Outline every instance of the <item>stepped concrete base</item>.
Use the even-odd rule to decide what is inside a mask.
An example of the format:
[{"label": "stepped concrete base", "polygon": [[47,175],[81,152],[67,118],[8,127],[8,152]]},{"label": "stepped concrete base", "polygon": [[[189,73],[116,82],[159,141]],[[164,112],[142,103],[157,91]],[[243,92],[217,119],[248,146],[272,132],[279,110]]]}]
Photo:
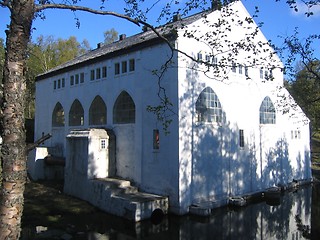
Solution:
[{"label": "stepped concrete base", "polygon": [[69,194],[85,200],[102,210],[107,212],[136,222],[154,217],[159,217],[159,215],[168,213],[169,202],[167,197],[146,193],[139,192],[137,188],[131,185],[130,181],[112,178],[104,178],[102,179],[98,179],[90,180],[84,179],[84,182],[80,183],[78,178],[77,183],[65,182],[64,191]]}]

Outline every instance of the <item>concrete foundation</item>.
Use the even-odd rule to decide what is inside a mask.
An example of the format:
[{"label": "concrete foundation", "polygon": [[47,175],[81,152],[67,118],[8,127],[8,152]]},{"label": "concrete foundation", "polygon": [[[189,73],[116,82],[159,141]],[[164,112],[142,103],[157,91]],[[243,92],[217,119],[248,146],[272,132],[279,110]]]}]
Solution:
[{"label": "concrete foundation", "polygon": [[101,209],[109,213],[135,221],[140,221],[144,219],[151,218],[153,213],[160,210],[163,214],[167,214],[168,210],[168,198],[148,193],[139,192],[137,188],[131,185],[131,182],[123,179],[115,178],[115,170],[113,156],[109,147],[111,145],[109,136],[106,130],[102,129],[90,129],[84,130],[73,131],[68,135],[67,148],[67,156],[65,170],[65,174],[64,191],[69,194],[78,197],[87,201]]}]

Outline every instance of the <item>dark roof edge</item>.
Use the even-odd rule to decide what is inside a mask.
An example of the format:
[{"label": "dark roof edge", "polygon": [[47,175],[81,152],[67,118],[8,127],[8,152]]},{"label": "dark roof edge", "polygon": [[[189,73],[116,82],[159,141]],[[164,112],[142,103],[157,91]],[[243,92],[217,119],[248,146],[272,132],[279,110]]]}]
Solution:
[{"label": "dark roof edge", "polygon": [[[50,77],[76,69],[80,68],[87,65],[92,64],[118,56],[122,55],[142,49],[148,47],[156,45],[161,43],[165,43],[165,41],[158,37],[157,38],[153,38],[146,41],[141,42],[131,46],[113,51],[104,55],[98,56],[94,58],[83,61],[69,66],[45,73],[42,74],[37,76],[36,77],[35,81],[38,81],[43,80]],[[166,36],[167,39],[173,39],[172,36]]]},{"label": "dark roof edge", "polygon": [[[114,43],[110,45],[103,46],[102,48],[105,49],[115,44],[121,44],[122,41],[131,41],[139,38],[143,41],[138,41],[133,44],[128,46],[124,45],[123,48],[118,48],[113,51],[107,52],[98,56],[79,61],[79,62],[72,63],[76,59],[81,58],[84,56],[93,56],[93,52],[89,52],[57,67],[52,69],[47,72],[41,74],[36,77],[35,81],[43,80],[49,77],[82,67],[86,65],[94,63],[128,53],[151,46],[156,45],[161,43],[165,43],[165,40],[156,35],[150,28],[147,32],[142,32],[127,38]],[[211,8],[210,10],[204,11],[176,21],[170,22],[162,26],[156,28],[158,32],[162,35],[169,41],[176,40],[178,36],[174,30],[181,28],[214,11]],[[91,51],[102,51],[99,49],[95,49]],[[65,68],[62,66],[66,64]]]}]

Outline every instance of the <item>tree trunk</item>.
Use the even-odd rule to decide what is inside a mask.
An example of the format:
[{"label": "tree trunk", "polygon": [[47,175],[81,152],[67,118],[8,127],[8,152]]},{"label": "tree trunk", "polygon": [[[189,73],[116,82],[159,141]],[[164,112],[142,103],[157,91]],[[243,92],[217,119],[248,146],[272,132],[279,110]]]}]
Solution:
[{"label": "tree trunk", "polygon": [[27,46],[30,36],[30,32],[34,15],[34,0],[11,0],[11,20],[9,30],[7,31],[6,48],[6,53],[4,69],[3,97],[2,101],[1,124],[3,143],[1,151],[2,175],[2,184],[0,194],[0,239],[19,239],[21,228],[21,220],[23,209],[23,194],[27,177],[26,168],[26,148],[24,123],[25,95],[26,91],[25,70],[25,65]]}]

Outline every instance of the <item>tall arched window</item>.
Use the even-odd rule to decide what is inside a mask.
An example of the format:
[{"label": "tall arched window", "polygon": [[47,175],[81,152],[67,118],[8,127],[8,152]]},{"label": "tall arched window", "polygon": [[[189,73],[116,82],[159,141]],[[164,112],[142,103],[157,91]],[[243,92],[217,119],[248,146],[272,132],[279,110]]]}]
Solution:
[{"label": "tall arched window", "polygon": [[218,97],[214,91],[209,87],[206,87],[200,94],[197,100],[196,105],[196,113],[197,121],[200,122],[218,122],[218,123],[222,122],[224,118],[223,116],[223,112],[220,101],[219,101]]},{"label": "tall arched window", "polygon": [[61,104],[60,103],[59,101],[55,106],[55,107],[52,114],[52,126],[55,127],[63,127],[65,125],[64,110]]},{"label": "tall arched window", "polygon": [[276,122],[276,114],[274,106],[270,98],[271,97],[267,97],[269,96],[265,97],[261,104],[259,111],[260,111],[260,124],[275,124]]},{"label": "tall arched window", "polygon": [[133,100],[129,94],[125,91],[122,91],[118,97],[114,105],[113,110],[113,121],[116,125],[117,124],[135,123],[135,104]]},{"label": "tall arched window", "polygon": [[89,111],[89,125],[105,125],[106,123],[106,107],[105,103],[101,97],[100,96],[96,96],[92,102]]},{"label": "tall arched window", "polygon": [[69,112],[69,126],[82,126],[84,123],[84,111],[82,106],[80,102],[76,99],[73,103]]}]

